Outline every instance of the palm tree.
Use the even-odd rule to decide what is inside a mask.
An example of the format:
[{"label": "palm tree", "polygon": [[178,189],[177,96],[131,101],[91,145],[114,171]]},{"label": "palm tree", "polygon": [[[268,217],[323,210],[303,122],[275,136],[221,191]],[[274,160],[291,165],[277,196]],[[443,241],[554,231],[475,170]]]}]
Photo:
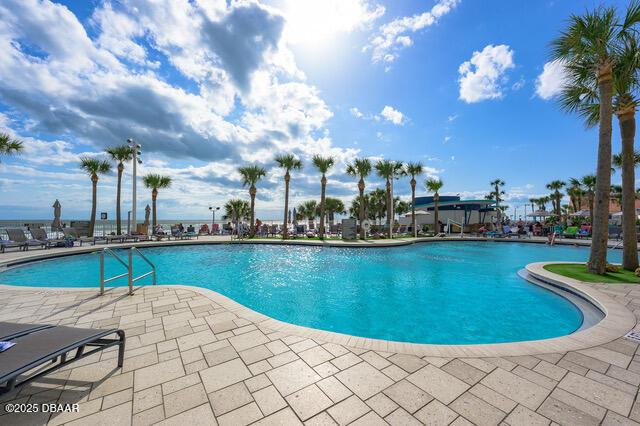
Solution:
[{"label": "palm tree", "polygon": [[415,210],[415,200],[416,176],[422,175],[423,169],[423,165],[419,162],[408,162],[405,170],[407,175],[411,177],[410,183],[411,187],[411,202],[412,222],[412,226],[414,237],[415,239],[417,236],[417,230]]},{"label": "palm tree", "polygon": [[395,214],[400,215],[408,213],[411,209],[411,205],[409,202],[402,200],[398,197],[395,197],[394,204],[394,209]]},{"label": "palm tree", "polygon": [[568,183],[569,186],[567,190],[567,195],[569,195],[574,212],[581,210],[582,206],[582,199],[584,192],[582,187],[582,183],[579,179],[575,178],[569,178]]},{"label": "palm tree", "polygon": [[[349,213],[350,217],[355,218],[359,218],[360,212],[361,201],[360,196],[352,198],[351,206],[349,208]],[[365,213],[365,217],[369,218],[369,209],[370,199],[369,194],[364,194],[363,198],[364,202],[364,206],[363,208]]]},{"label": "palm tree", "polygon": [[321,196],[319,208],[320,210],[319,232],[318,235],[320,239],[323,239],[325,231],[324,226],[325,207],[326,184],[327,183],[326,174],[330,168],[334,165],[334,157],[323,157],[318,155],[314,155],[312,159],[314,165],[322,175],[321,182]]},{"label": "palm tree", "polygon": [[172,181],[169,176],[164,176],[157,174],[148,174],[143,177],[143,182],[146,188],[152,189],[152,227],[155,228],[157,221],[157,213],[156,206],[158,191],[158,189],[164,189],[170,187]]},{"label": "palm tree", "polygon": [[334,225],[334,218],[335,214],[345,214],[346,212],[345,206],[341,199],[334,198],[330,197],[326,197],[325,202],[325,207],[328,220],[330,227]]},{"label": "palm tree", "polygon": [[493,193],[495,196],[496,205],[497,219],[497,223],[499,227],[502,222],[501,217],[502,211],[500,208],[501,195],[504,195],[504,191],[499,188],[504,187],[505,183],[502,179],[496,179],[489,184],[495,189]]},{"label": "palm tree", "polygon": [[366,158],[362,158],[358,159],[355,159],[353,163],[348,165],[346,169],[346,173],[352,176],[359,178],[358,185],[359,195],[360,199],[359,206],[360,238],[365,240],[365,230],[362,225],[365,219],[365,178],[370,174],[372,166],[370,160]]},{"label": "palm tree", "polygon": [[387,205],[386,198],[386,193],[384,189],[377,188],[368,194],[368,215],[369,219],[376,221],[377,225],[382,225],[382,221],[386,216],[386,209]]},{"label": "palm tree", "polygon": [[559,180],[555,180],[546,185],[546,188],[553,191],[552,196],[553,204],[556,215],[560,218],[561,214],[561,203],[562,195],[559,190],[567,184]]},{"label": "palm tree", "polygon": [[434,192],[434,226],[435,232],[437,235],[440,231],[439,222],[439,212],[438,208],[439,198],[439,191],[443,186],[443,181],[438,178],[430,178],[425,181],[425,186],[428,192]]},{"label": "palm tree", "polygon": [[537,203],[537,199],[535,198],[529,198],[529,204],[530,202],[532,212],[535,211],[535,204]]},{"label": "palm tree", "polygon": [[[605,273],[607,249],[610,185],[612,120],[614,89],[619,90],[614,84],[618,84],[618,73],[621,69],[621,56],[636,35],[637,25],[640,21],[640,3],[632,1],[623,20],[616,16],[616,10],[612,7],[600,7],[582,16],[571,15],[569,27],[553,42],[553,59],[564,62],[568,82],[563,89],[560,102],[563,108],[572,112],[577,112],[586,119],[588,125],[598,123],[599,131],[597,169],[591,250],[587,268],[592,273],[601,274]],[[622,124],[632,118],[635,108],[629,109],[630,104],[624,101],[616,106],[616,112]],[[623,156],[630,164],[623,175],[633,171],[632,161],[633,149],[623,142]],[[623,130],[623,139],[633,139],[631,131],[626,134]]]},{"label": "palm tree", "polygon": [[116,206],[116,229],[117,235],[121,235],[121,190],[122,176],[124,169],[124,163],[133,159],[133,151],[131,147],[127,145],[119,145],[121,146],[110,147],[106,149],[106,153],[110,156],[111,160],[117,162],[117,183]]},{"label": "palm tree", "polygon": [[596,175],[590,174],[591,175],[586,175],[582,177],[581,182],[585,189],[586,194],[590,212],[590,224],[593,225],[594,215],[595,190],[597,180]]},{"label": "palm tree", "polygon": [[274,158],[279,167],[285,170],[285,174],[284,178],[285,182],[285,195],[284,216],[282,236],[283,239],[287,239],[288,235],[288,215],[289,193],[290,172],[293,170],[298,170],[302,169],[302,162],[290,153],[285,155],[279,155]]},{"label": "palm tree", "polygon": [[250,216],[250,208],[249,204],[246,200],[238,199],[232,199],[226,202],[223,208],[224,208],[223,220],[230,220],[234,225],[238,224],[240,220],[248,220]]},{"label": "palm tree", "polygon": [[392,238],[392,219],[393,215],[391,193],[391,179],[393,179],[397,170],[393,161],[387,160],[379,160],[375,166],[378,176],[386,180],[386,217],[388,238]]},{"label": "palm tree", "polygon": [[11,156],[18,153],[22,151],[24,147],[23,142],[17,139],[12,138],[9,134],[5,133],[0,133],[0,157],[5,156]]},{"label": "palm tree", "polygon": [[99,179],[99,175],[108,173],[111,169],[111,165],[108,161],[87,157],[82,157],[80,160],[80,168],[90,176],[92,183],[92,206],[90,222],[88,233],[88,237],[93,237],[95,225],[97,204],[97,184]]},{"label": "palm tree", "polygon": [[620,185],[611,185],[610,196],[613,202],[617,203],[619,205],[618,206],[622,207],[623,203],[623,187]]},{"label": "palm tree", "polygon": [[255,225],[254,221],[255,217],[255,199],[257,191],[256,186],[257,182],[263,177],[266,176],[266,170],[262,167],[255,165],[240,167],[238,170],[242,178],[244,187],[249,187],[250,200],[250,235],[252,238],[255,234]]},{"label": "palm tree", "polygon": [[538,205],[540,210],[542,210],[546,211],[546,204],[550,201],[550,197],[548,196],[543,196],[538,198]]},{"label": "palm tree", "polygon": [[314,229],[314,220],[317,215],[318,211],[318,203],[314,200],[309,200],[299,205],[297,209],[297,213],[300,217],[308,219],[309,229]]}]

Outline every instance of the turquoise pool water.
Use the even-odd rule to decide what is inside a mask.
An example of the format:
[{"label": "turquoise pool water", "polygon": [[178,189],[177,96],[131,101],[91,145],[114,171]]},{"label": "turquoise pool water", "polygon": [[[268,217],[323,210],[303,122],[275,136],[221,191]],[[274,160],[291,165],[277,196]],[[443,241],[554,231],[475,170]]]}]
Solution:
[{"label": "turquoise pool water", "polygon": [[[542,339],[568,334],[580,327],[583,314],[568,300],[523,280],[516,273],[528,263],[538,261],[585,261],[588,256],[588,248],[515,243],[475,242],[443,242],[388,248],[335,248],[265,245],[209,245],[147,248],[141,250],[157,266],[158,284],[186,284],[208,288],[223,294],[252,309],[282,321],[320,329],[366,337],[419,343],[450,344],[496,343]],[[0,273],[0,283],[30,286],[97,287],[99,283],[99,255],[85,254],[27,264]],[[111,258],[106,261],[107,277],[121,273],[123,267]],[[133,262],[138,273],[146,272],[146,265],[139,259]],[[610,261],[620,261],[620,251],[609,254]],[[117,281],[117,285],[127,285],[125,278]]]}]

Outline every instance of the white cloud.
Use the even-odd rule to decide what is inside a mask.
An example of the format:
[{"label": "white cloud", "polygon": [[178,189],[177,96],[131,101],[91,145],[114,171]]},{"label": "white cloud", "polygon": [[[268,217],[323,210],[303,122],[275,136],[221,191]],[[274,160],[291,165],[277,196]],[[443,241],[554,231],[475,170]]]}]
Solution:
[{"label": "white cloud", "polygon": [[452,114],[447,117],[447,121],[451,123],[452,122],[454,121],[459,117],[458,114]]},{"label": "white cloud", "polygon": [[352,107],[349,111],[350,111],[351,115],[357,118],[362,118],[364,114],[356,107]]},{"label": "white cloud", "polygon": [[445,136],[444,139],[444,143],[448,143],[452,138],[451,136]]},{"label": "white cloud", "polygon": [[566,77],[564,67],[562,61],[553,61],[545,63],[542,73],[537,77],[536,84],[536,94],[541,98],[545,100],[549,100],[560,93],[566,81]]},{"label": "white cloud", "polygon": [[503,95],[504,86],[507,80],[506,71],[515,67],[513,60],[513,51],[508,45],[487,45],[481,52],[475,51],[469,61],[465,61],[459,68],[459,72],[460,76],[459,81],[460,99],[468,103],[478,102],[483,100],[501,98]]},{"label": "white cloud", "polygon": [[396,125],[403,125],[406,120],[406,116],[401,112],[397,110],[392,107],[387,105],[382,110],[380,114],[384,119]]},{"label": "white cloud", "polygon": [[400,50],[412,45],[413,41],[407,33],[414,33],[437,23],[440,18],[447,14],[457,6],[461,0],[439,0],[430,10],[410,17],[402,17],[385,24],[380,27],[378,33],[371,38],[363,50],[371,52],[373,63],[381,62],[390,63],[396,60]]}]

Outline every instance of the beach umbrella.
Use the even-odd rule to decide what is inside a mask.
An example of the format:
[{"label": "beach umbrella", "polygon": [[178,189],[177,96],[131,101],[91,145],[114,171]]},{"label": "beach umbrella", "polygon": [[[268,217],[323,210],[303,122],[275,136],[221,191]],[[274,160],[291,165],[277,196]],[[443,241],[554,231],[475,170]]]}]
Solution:
[{"label": "beach umbrella", "polygon": [[544,210],[537,210],[533,212],[528,214],[527,213],[527,217],[543,217],[552,216],[553,214],[552,212]]},{"label": "beach umbrella", "polygon": [[292,212],[290,208],[288,211],[288,223],[291,223],[292,221]]},{"label": "beach umbrella", "polygon": [[56,199],[52,207],[53,207],[54,211],[54,218],[51,225],[51,230],[54,231],[60,231],[62,228],[61,219],[60,221],[61,213],[61,206],[60,202]]},{"label": "beach umbrella", "polygon": [[144,225],[148,227],[150,223],[149,220],[151,209],[149,205],[147,203],[145,210],[145,218]]},{"label": "beach umbrella", "polygon": [[293,224],[297,224],[297,213],[296,208],[293,208],[293,212],[292,214],[293,220]]},{"label": "beach umbrella", "polygon": [[590,210],[586,210],[584,209],[570,214],[569,216],[578,217],[590,217]]},{"label": "beach umbrella", "polygon": [[[428,212],[423,210],[416,210],[415,213],[417,215],[429,215],[432,214]],[[412,214],[413,213],[409,212],[405,215],[407,216],[411,216]]]}]

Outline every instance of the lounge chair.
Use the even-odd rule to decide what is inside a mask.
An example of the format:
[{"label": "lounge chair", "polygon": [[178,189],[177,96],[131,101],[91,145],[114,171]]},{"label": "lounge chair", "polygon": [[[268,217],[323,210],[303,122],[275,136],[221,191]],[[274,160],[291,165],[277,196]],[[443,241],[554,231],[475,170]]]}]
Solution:
[{"label": "lounge chair", "polygon": [[567,238],[576,238],[578,231],[578,227],[576,226],[570,226],[572,227],[567,227],[567,228],[564,232],[564,237]]},{"label": "lounge chair", "polygon": [[592,236],[591,235],[591,226],[583,225],[582,225],[576,234],[576,237],[580,238],[584,238]]},{"label": "lounge chair", "polygon": [[96,240],[94,237],[90,237],[84,236],[85,237],[80,237],[76,229],[71,227],[67,227],[69,228],[64,228],[62,229],[65,236],[65,238],[67,238],[75,242],[76,241],[80,243],[80,247],[85,242],[94,244],[95,246]]},{"label": "lounge chair", "polygon": [[22,229],[14,228],[16,229],[5,229],[11,241],[22,244],[22,250],[28,250],[29,248],[34,246],[43,248],[47,248],[47,243],[34,239],[27,238],[27,237]]},{"label": "lounge chair", "polygon": [[24,244],[20,243],[10,240],[4,240],[0,239],[0,253],[4,253],[7,248],[17,248],[21,251]]},{"label": "lounge chair", "polygon": [[13,323],[5,322],[0,322],[0,341],[8,341],[32,332],[47,328],[52,327],[52,325],[35,324]]},{"label": "lounge chair", "polygon": [[[118,357],[118,367],[122,367],[123,363],[125,344],[125,334],[123,330],[115,329],[89,329],[60,326],[43,326],[33,325],[33,329],[20,329],[30,325],[14,324],[0,323],[0,333],[4,324],[8,332],[10,339],[15,345],[0,354],[0,383],[6,384],[0,388],[0,394],[7,393],[36,379],[53,372],[68,364],[113,346],[119,346]],[[24,374],[48,363],[53,364],[30,374]],[[113,333],[118,334],[118,338],[105,338]],[[72,351],[76,352],[69,357],[68,353]]]},{"label": "lounge chair", "polygon": [[178,226],[171,226],[171,236],[175,239],[188,239],[189,237],[180,230]]},{"label": "lounge chair", "polygon": [[37,228],[33,229],[30,229],[31,236],[36,240],[40,241],[45,244],[45,248],[56,247],[60,243],[64,244],[67,241],[64,239],[50,239],[47,234],[45,230],[41,228]]}]

